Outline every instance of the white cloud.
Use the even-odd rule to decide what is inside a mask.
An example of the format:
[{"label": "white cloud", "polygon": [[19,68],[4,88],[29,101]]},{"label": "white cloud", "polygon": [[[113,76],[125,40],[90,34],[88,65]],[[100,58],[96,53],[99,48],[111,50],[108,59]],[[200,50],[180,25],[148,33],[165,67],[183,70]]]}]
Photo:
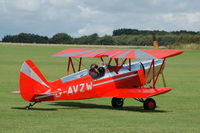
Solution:
[{"label": "white cloud", "polygon": [[169,14],[165,14],[162,16],[165,21],[170,21],[171,22],[175,21],[175,17],[174,14],[170,13]]},{"label": "white cloud", "polygon": [[53,6],[61,8],[65,8],[75,3],[76,0],[45,0],[47,2],[45,3],[49,3],[52,7]]},{"label": "white cloud", "polygon": [[200,12],[195,12],[193,13],[188,13],[184,14],[185,18],[187,19],[189,24],[191,24],[191,25],[196,23],[200,24]]},{"label": "white cloud", "polygon": [[80,5],[78,5],[78,9],[80,9],[81,13],[80,11],[80,15],[84,16],[85,17],[90,17],[92,15],[96,15],[100,13],[100,11],[92,9],[92,8],[87,7]]},{"label": "white cloud", "polygon": [[164,20],[170,22],[180,24],[180,22],[190,25],[192,25],[196,23],[200,23],[200,12],[197,12],[193,13],[180,13],[174,14],[172,13],[168,14],[164,14],[163,16]]},{"label": "white cloud", "polygon": [[95,33],[99,33],[100,35],[111,34],[112,30],[112,28],[108,26],[104,25],[94,25],[88,24],[82,28],[78,30],[78,34],[81,35],[87,35]]},{"label": "white cloud", "polygon": [[7,10],[6,5],[6,1],[4,0],[0,0],[0,14],[2,14],[6,12]]},{"label": "white cloud", "polygon": [[184,9],[187,5],[188,4],[182,1],[176,5],[176,8],[179,9]]},{"label": "white cloud", "polygon": [[174,14],[172,13],[168,14],[164,14],[163,17],[164,21],[167,22],[171,23],[171,25],[176,25],[174,26],[180,29],[185,29],[198,31],[196,30],[200,29],[200,24],[199,26],[200,20],[200,12],[195,12],[191,13],[189,12],[187,13],[178,13]]},{"label": "white cloud", "polygon": [[12,4],[13,8],[17,9],[15,10],[30,11],[36,11],[40,9],[40,5],[41,1],[39,0],[27,0],[29,1],[25,0],[15,0],[12,2],[9,3]]},{"label": "white cloud", "polygon": [[150,1],[153,5],[157,5],[156,6],[161,4],[161,2],[162,4],[164,0],[152,0]]}]

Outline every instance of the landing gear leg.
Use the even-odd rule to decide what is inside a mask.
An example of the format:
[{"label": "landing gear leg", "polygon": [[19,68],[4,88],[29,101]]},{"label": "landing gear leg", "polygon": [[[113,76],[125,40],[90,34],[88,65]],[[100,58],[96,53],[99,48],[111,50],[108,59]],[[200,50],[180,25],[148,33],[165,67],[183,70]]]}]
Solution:
[{"label": "landing gear leg", "polygon": [[136,100],[142,103],[145,103],[143,102],[147,99],[143,98],[133,98]]},{"label": "landing gear leg", "polygon": [[35,105],[37,102],[32,103],[34,104],[29,103],[29,105],[24,108],[27,110],[31,109],[31,107]]}]

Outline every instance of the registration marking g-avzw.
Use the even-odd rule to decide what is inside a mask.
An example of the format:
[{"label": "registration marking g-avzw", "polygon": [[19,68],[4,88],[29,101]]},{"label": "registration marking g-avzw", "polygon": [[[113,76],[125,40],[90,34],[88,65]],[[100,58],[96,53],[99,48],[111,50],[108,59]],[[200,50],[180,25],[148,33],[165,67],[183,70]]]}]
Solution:
[{"label": "registration marking g-avzw", "polygon": [[87,83],[82,83],[74,85],[70,85],[67,89],[68,90],[63,90],[60,88],[57,89],[58,92],[56,93],[56,97],[60,97],[63,95],[61,94],[68,93],[66,94],[71,95],[81,93],[88,91],[91,91],[93,86],[92,82],[89,83],[85,82]]}]

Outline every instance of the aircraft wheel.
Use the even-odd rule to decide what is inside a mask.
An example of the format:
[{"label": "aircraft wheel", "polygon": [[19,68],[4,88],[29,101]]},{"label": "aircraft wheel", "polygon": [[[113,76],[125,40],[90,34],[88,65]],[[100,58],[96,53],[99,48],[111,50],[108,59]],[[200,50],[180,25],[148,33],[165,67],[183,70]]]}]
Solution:
[{"label": "aircraft wheel", "polygon": [[119,98],[113,97],[111,102],[112,104],[113,109],[114,108],[118,108],[123,107],[124,101],[124,99],[123,98]]},{"label": "aircraft wheel", "polygon": [[143,106],[145,110],[155,110],[156,106],[156,104],[155,100],[151,98],[148,98],[144,101]]}]

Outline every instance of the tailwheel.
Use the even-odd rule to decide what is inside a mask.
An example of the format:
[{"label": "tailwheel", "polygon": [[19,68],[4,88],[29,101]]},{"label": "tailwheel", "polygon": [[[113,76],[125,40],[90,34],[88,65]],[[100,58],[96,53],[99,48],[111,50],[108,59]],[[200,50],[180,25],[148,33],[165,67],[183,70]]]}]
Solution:
[{"label": "tailwheel", "polygon": [[113,97],[111,103],[112,103],[112,107],[115,108],[119,108],[123,107],[124,101],[124,99],[123,98],[119,98]]},{"label": "tailwheel", "polygon": [[26,105],[25,110],[28,110],[32,107],[28,106],[27,106]]},{"label": "tailwheel", "polygon": [[34,106],[37,102],[32,103],[34,104],[29,103],[29,105],[25,107],[25,110],[30,110],[32,106]]},{"label": "tailwheel", "polygon": [[155,110],[156,106],[156,104],[155,100],[151,98],[147,98],[143,103],[143,106],[145,110]]}]

